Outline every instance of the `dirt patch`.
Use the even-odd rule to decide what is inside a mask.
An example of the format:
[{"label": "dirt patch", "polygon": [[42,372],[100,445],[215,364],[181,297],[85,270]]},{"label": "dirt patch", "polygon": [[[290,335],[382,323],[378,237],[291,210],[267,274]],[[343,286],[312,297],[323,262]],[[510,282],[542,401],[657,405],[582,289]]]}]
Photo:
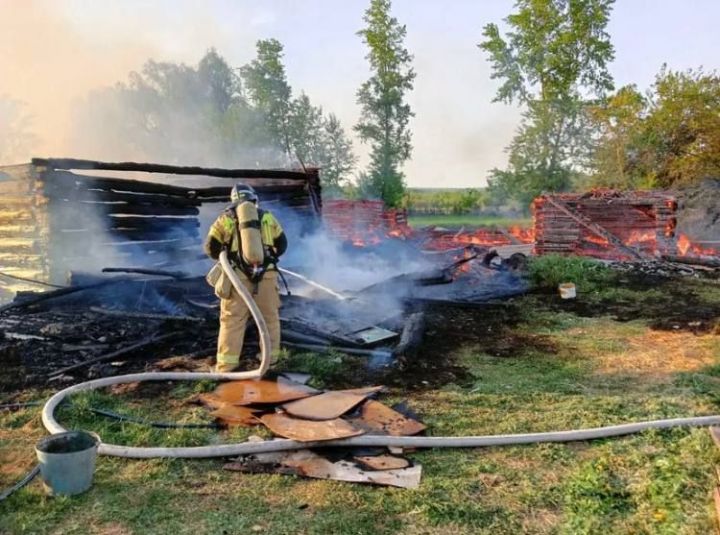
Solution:
[{"label": "dirt patch", "polygon": [[386,383],[412,389],[434,388],[451,383],[463,385],[472,383],[474,379],[465,367],[458,365],[454,358],[458,351],[473,345],[486,354],[499,357],[514,357],[526,353],[531,350],[553,353],[557,348],[550,338],[545,336],[518,333],[513,330],[522,317],[516,300],[509,300],[498,304],[489,304],[479,308],[433,307],[427,310],[427,330],[420,350],[416,358],[411,361],[400,362],[398,368],[386,375]]},{"label": "dirt patch", "polygon": [[707,347],[712,335],[697,335],[687,332],[648,331],[640,336],[632,337],[625,341],[625,350],[617,352],[610,352],[598,357],[598,372],[606,374],[633,375],[642,375],[644,383],[654,383],[671,381],[678,372],[698,371],[715,363],[716,357]]},{"label": "dirt patch", "polygon": [[625,275],[618,280],[617,288],[634,291],[625,297],[612,296],[598,299],[585,299],[581,296],[574,300],[563,300],[556,296],[548,296],[547,304],[550,310],[570,312],[583,317],[609,316],[618,321],[622,322],[640,319],[649,320],[649,324],[652,329],[671,331],[686,331],[698,334],[711,333],[716,329],[720,314],[720,301],[714,302],[705,298],[702,291],[690,280],[649,276]]}]

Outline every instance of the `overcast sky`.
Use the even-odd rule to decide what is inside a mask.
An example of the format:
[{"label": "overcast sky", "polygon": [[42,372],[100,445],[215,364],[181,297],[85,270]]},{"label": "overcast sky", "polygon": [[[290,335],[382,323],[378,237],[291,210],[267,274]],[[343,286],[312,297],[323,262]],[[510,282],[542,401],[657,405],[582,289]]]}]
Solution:
[{"label": "overcast sky", "polygon": [[[125,79],[129,70],[138,69],[147,58],[195,64],[209,47],[215,47],[235,67],[252,59],[256,39],[277,37],[285,46],[288,79],[296,92],[304,90],[313,101],[339,116],[349,131],[359,114],[354,92],[368,75],[364,47],[357,35],[368,0],[185,0],[0,0],[0,95],[7,94],[27,102],[40,137],[34,152],[38,155],[84,156],[76,153],[64,138],[70,104],[93,88]],[[491,103],[496,88],[485,56],[477,47],[484,24],[501,21],[512,9],[512,0],[393,0],[393,13],[407,28],[407,47],[414,55],[415,91],[408,97],[416,115],[411,124],[414,145],[413,158],[405,167],[408,184],[419,187],[463,187],[484,185],[488,170],[505,164],[505,150],[520,117],[517,108]],[[648,87],[664,62],[674,69],[720,67],[720,33],[716,28],[720,15],[720,3],[716,0],[617,0],[609,28],[617,57],[611,68],[617,86],[635,82],[642,90]],[[366,150],[356,142],[357,151],[363,156]]]}]

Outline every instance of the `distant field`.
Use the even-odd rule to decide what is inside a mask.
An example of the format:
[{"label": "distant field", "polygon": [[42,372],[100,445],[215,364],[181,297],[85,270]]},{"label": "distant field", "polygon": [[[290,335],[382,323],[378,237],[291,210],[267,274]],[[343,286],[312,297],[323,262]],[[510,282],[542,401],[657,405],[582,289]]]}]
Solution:
[{"label": "distant field", "polygon": [[516,219],[503,217],[493,216],[469,215],[439,215],[413,216],[409,217],[409,224],[414,227],[423,227],[433,225],[449,227],[472,226],[482,226],[493,225],[506,227],[514,225],[529,226],[533,223],[530,218],[520,218]]}]

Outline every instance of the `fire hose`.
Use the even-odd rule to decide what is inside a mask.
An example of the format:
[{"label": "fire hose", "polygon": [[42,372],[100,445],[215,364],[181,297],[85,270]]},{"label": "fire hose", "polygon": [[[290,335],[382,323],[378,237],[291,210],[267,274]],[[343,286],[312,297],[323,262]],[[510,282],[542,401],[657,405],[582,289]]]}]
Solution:
[{"label": "fire hose", "polygon": [[[529,444],[549,442],[562,442],[581,441],[632,434],[651,429],[664,429],[681,426],[690,427],[720,425],[720,415],[654,420],[594,428],[549,432],[502,435],[439,437],[364,435],[339,440],[315,442],[300,442],[287,439],[194,447],[135,447],[101,443],[98,450],[99,454],[130,458],[205,458],[244,455],[320,447],[355,446],[388,446],[412,448],[469,448]],[[97,379],[71,386],[53,395],[43,407],[42,420],[45,427],[51,434],[66,432],[65,428],[56,421],[54,414],[57,407],[69,396],[76,393],[123,383],[146,381],[206,380],[210,379],[225,380],[258,379],[265,374],[269,366],[271,349],[269,335],[265,321],[253,299],[230,265],[226,253],[222,251],[219,262],[235,289],[247,305],[260,333],[261,359],[260,367],[253,371],[229,373],[187,372],[149,372]]]}]

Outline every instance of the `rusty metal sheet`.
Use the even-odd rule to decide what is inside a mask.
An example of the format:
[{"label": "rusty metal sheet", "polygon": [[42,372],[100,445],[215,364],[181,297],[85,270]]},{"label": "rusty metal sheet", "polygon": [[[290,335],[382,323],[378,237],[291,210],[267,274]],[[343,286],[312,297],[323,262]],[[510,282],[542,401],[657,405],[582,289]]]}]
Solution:
[{"label": "rusty metal sheet", "polygon": [[313,478],[362,483],[366,483],[404,488],[418,488],[422,471],[420,464],[400,469],[393,469],[377,471],[366,471],[352,463],[344,460],[333,462],[309,450],[299,450],[291,452],[280,452],[260,454],[244,457],[223,467],[228,470],[246,472],[272,472],[295,475]]},{"label": "rusty metal sheet", "polygon": [[313,388],[288,381],[278,382],[263,380],[243,380],[223,383],[214,392],[217,397],[226,402],[235,405],[247,405],[255,403],[266,404],[281,403],[311,396],[320,393]]},{"label": "rusty metal sheet", "polygon": [[224,406],[229,405],[229,403],[225,401],[214,393],[204,393],[197,395],[197,397],[192,399],[193,403],[196,400],[202,404],[212,409],[218,409]]},{"label": "rusty metal sheet", "polygon": [[350,437],[359,435],[365,432],[342,419],[337,419],[321,421],[315,421],[293,418],[286,414],[282,413],[273,413],[261,417],[261,421],[265,425],[276,435],[303,442],[310,441],[315,441],[332,440]]},{"label": "rusty metal sheet", "polygon": [[350,393],[330,391],[319,395],[306,398],[291,402],[283,405],[283,409],[289,414],[295,417],[313,420],[329,420],[337,418],[346,413],[366,399],[365,396]]},{"label": "rusty metal sheet", "polygon": [[231,426],[241,426],[245,427],[257,425],[261,422],[255,415],[260,410],[247,407],[225,404],[212,412],[211,415],[226,425]]},{"label": "rusty metal sheet", "polygon": [[385,387],[381,385],[379,386],[364,387],[352,389],[339,390],[336,392],[340,392],[359,395],[366,396],[382,391]]},{"label": "rusty metal sheet", "polygon": [[407,459],[390,455],[379,455],[377,456],[355,456],[354,459],[362,468],[375,471],[394,470],[402,469],[410,466],[410,462]]},{"label": "rusty metal sheet", "polygon": [[415,420],[406,417],[394,410],[375,400],[368,400],[361,408],[361,416],[350,419],[353,424],[370,433],[381,434],[386,434],[394,436],[405,436],[414,435],[426,429],[425,425]]}]

